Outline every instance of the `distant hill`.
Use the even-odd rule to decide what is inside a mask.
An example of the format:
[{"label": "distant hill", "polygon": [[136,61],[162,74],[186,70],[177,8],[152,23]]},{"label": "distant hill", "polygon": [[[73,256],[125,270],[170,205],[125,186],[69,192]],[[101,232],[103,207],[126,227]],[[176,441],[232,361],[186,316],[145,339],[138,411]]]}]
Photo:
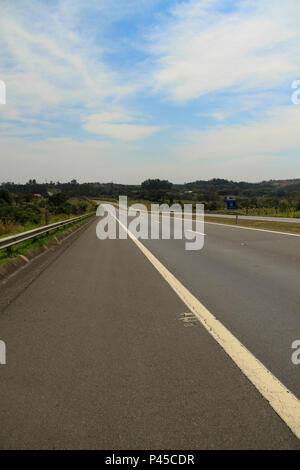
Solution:
[{"label": "distant hill", "polygon": [[295,196],[294,192],[300,191],[300,178],[296,179],[282,180],[272,180],[255,183],[230,181],[223,179],[200,180],[193,182],[187,183],[183,186],[191,190],[203,192],[210,191],[216,192],[219,195],[227,195],[231,193],[237,196],[242,195],[248,197],[271,196],[283,198],[289,195]]},{"label": "distant hill", "polygon": [[270,180],[271,183],[275,185],[288,185],[299,184],[300,182],[300,177],[299,179],[295,179],[281,180]]}]

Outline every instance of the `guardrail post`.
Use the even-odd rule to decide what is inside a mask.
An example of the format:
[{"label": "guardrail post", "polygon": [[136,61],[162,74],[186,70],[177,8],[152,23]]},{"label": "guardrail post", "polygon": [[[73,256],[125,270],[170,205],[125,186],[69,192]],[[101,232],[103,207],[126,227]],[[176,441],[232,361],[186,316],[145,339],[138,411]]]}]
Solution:
[{"label": "guardrail post", "polygon": [[10,257],[12,256],[12,251],[13,253],[12,246],[10,246],[6,248],[7,256]]},{"label": "guardrail post", "polygon": [[46,206],[45,213],[45,224],[48,225],[49,223],[49,215],[47,207]]}]

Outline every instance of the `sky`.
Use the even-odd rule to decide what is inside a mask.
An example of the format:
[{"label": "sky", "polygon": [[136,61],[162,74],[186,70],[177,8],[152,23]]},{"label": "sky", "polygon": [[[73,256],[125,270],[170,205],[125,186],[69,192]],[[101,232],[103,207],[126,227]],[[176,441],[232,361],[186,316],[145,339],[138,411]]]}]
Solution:
[{"label": "sky", "polygon": [[222,178],[237,181],[257,181],[300,177],[300,102],[291,97],[300,97],[300,0],[122,0],[0,0],[0,80],[6,84],[6,104],[0,104],[0,181],[25,182],[34,178],[40,182],[77,180],[137,184],[148,178],[168,179],[176,184],[203,179]]}]

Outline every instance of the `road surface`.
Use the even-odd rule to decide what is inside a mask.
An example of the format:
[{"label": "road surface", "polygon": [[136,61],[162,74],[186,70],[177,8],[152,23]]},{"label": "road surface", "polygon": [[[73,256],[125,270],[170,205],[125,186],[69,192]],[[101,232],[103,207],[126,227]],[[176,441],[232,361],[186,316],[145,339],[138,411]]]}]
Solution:
[{"label": "road surface", "polygon": [[[213,449],[300,449],[299,441],[287,425],[198,320],[184,316],[188,308],[132,240],[98,240],[95,233],[96,220],[86,230],[53,253],[35,260],[1,287],[0,339],[5,341],[7,349],[7,365],[0,365],[0,449]],[[300,338],[299,303],[299,284],[300,238],[222,226],[205,224],[205,248],[199,252],[185,251],[182,240],[146,241],[142,242],[176,278],[193,294],[287,387],[300,398],[299,367],[291,363],[291,342]]]}]

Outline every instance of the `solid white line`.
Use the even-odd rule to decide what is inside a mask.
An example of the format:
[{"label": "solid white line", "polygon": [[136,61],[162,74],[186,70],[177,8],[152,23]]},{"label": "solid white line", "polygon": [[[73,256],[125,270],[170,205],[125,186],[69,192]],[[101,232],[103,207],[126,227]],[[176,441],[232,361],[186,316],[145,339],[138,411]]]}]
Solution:
[{"label": "solid white line", "polygon": [[206,211],[205,216],[208,217],[213,217],[227,219],[235,219],[237,215],[238,215],[239,220],[259,221],[274,222],[292,223],[299,224],[300,222],[300,218],[294,218],[280,217],[282,216],[277,217],[259,216],[248,216],[235,214],[233,215],[223,214],[219,214],[207,213]]},{"label": "solid white line", "polygon": [[[216,222],[209,222],[205,220],[205,213],[204,216],[204,224],[209,224],[223,226],[233,228],[249,230],[258,231],[267,233],[271,233],[281,235],[285,235],[289,236],[300,237],[300,234],[293,233],[289,232],[275,231],[266,229],[262,229],[249,227],[244,227],[237,225],[220,223]],[[149,211],[141,211],[143,212],[147,212],[147,214],[151,214],[153,212]],[[189,213],[185,215],[192,215],[193,218],[193,214]],[[174,217],[179,217],[174,214],[173,218]],[[247,219],[240,219],[243,220],[249,220]],[[258,220],[260,219],[256,219],[254,220]]]},{"label": "solid white line", "polygon": [[191,230],[187,229],[186,231],[199,234],[205,236],[207,235],[205,233],[197,232],[199,231]]},{"label": "solid white line", "polygon": [[255,231],[259,231],[268,233],[272,233],[276,234],[293,236],[298,237],[300,237],[300,234],[298,234],[287,232],[282,232],[269,230],[265,229],[261,229],[249,227],[244,227],[236,225],[227,224],[214,222],[209,222],[205,221],[204,224],[210,224],[228,227],[240,229],[251,230]]},{"label": "solid white line", "polygon": [[253,354],[218,320],[212,314],[196,297],[192,295],[158,259],[141,243],[113,213],[111,213],[146,257],[153,265],[186,305],[189,311],[193,312],[194,314],[209,333],[225,351],[266,400],[296,436],[300,439],[300,402],[295,395],[284,386]]}]

